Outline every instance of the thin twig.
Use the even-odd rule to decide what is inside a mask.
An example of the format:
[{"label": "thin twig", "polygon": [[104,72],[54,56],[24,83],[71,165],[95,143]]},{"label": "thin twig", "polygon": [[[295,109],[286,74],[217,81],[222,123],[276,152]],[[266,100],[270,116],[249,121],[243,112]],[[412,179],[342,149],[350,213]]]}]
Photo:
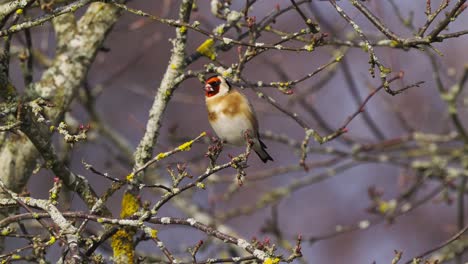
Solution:
[{"label": "thin twig", "polygon": [[294,8],[299,14],[304,21],[307,26],[308,26],[312,33],[318,33],[320,30],[318,26],[309,18],[307,18],[303,11],[300,8],[294,0],[290,0],[294,7]]},{"label": "thin twig", "polygon": [[466,226],[464,227],[454,235],[452,237],[433,248],[432,248],[417,256],[412,258],[406,262],[404,263],[406,264],[410,264],[412,263],[414,259],[421,259],[426,256],[440,249],[457,240],[468,230],[468,226]]}]

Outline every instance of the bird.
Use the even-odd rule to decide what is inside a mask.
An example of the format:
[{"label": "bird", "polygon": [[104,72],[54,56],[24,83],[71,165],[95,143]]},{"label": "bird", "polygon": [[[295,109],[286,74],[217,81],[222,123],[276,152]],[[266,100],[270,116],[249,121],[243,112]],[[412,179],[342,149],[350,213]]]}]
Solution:
[{"label": "bird", "polygon": [[249,132],[253,143],[252,148],[263,162],[273,161],[273,159],[266,150],[267,146],[260,139],[258,122],[253,108],[247,98],[230,84],[225,78],[219,75],[217,75],[206,78],[204,87],[206,104],[209,122],[211,126],[217,135],[222,141],[231,145],[235,145],[239,146],[246,145],[245,132]]}]

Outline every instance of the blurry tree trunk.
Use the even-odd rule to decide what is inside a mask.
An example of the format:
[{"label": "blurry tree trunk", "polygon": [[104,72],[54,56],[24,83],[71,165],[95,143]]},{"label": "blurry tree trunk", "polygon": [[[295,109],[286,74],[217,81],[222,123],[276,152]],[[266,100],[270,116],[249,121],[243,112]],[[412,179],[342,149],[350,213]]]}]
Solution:
[{"label": "blurry tree trunk", "polygon": [[[64,14],[54,19],[54,27],[58,44],[53,64],[45,71],[40,80],[29,87],[27,93],[30,98],[43,98],[54,107],[44,107],[44,116],[51,122],[48,124],[37,122],[37,124],[26,122],[22,124],[22,131],[30,131],[27,136],[21,132],[16,135],[1,135],[0,142],[0,177],[9,189],[15,192],[21,192],[28,181],[33,169],[37,164],[40,154],[44,155],[44,150],[39,148],[48,145],[51,139],[50,125],[57,125],[63,118],[64,114],[68,109],[77,91],[86,77],[88,70],[92,63],[107,34],[119,17],[120,10],[111,5],[100,3],[92,3],[77,23],[74,14]],[[78,181],[76,176],[71,173],[61,176],[59,171],[53,171],[58,177],[65,176],[70,178],[62,179],[69,189],[81,188],[81,186],[75,186]],[[4,74],[0,79],[2,89],[11,86],[5,75],[9,68],[5,68]],[[78,193],[89,207],[93,206],[95,198]],[[3,210],[0,220],[9,213]],[[29,116],[30,121],[37,117]],[[1,250],[3,250],[3,243],[0,242]],[[5,197],[5,193],[1,193],[0,197]],[[37,145],[41,141],[41,147]],[[41,153],[37,151],[38,146]]]}]

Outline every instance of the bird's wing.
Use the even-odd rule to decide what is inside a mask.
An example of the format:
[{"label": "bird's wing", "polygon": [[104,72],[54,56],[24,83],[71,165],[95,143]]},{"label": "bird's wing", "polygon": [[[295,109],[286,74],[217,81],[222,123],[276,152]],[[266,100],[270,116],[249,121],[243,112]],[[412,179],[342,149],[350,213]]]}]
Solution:
[{"label": "bird's wing", "polygon": [[238,105],[240,105],[239,109],[242,113],[252,124],[254,131],[252,131],[256,137],[257,136],[258,136],[259,127],[257,118],[253,107],[246,97],[246,96],[236,90],[235,89],[232,93],[238,98]]}]

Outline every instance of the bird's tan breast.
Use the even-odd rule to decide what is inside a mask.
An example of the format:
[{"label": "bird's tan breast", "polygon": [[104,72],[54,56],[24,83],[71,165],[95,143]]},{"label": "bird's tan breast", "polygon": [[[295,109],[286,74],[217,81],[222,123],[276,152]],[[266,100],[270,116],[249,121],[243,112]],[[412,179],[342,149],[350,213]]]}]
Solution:
[{"label": "bird's tan breast", "polygon": [[206,103],[208,112],[208,117],[211,122],[216,121],[221,113],[227,117],[234,117],[238,115],[245,115],[245,117],[249,119],[249,121],[255,124],[257,123],[256,119],[248,101],[245,96],[235,90],[227,94],[219,97],[207,99]]},{"label": "bird's tan breast", "polygon": [[207,99],[206,103],[208,112],[208,117],[211,125],[219,137],[225,139],[229,142],[235,144],[239,144],[243,142],[243,134],[246,130],[250,130],[255,133],[257,133],[258,129],[257,121],[248,101],[244,96],[237,91],[233,90],[233,91],[225,95],[219,97]]}]

